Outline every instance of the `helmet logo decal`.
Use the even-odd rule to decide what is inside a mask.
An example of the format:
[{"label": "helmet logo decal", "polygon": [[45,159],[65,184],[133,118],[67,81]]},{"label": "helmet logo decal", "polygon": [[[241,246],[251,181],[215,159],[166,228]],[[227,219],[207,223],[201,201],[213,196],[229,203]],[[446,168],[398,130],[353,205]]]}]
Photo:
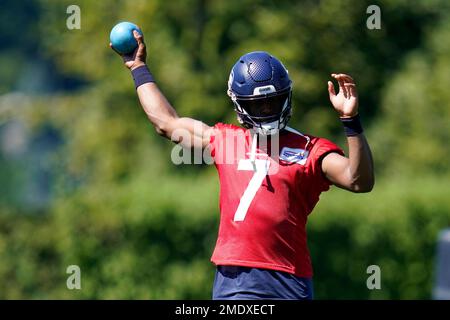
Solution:
[{"label": "helmet logo decal", "polygon": [[268,85],[266,86],[258,87],[254,88],[254,90],[253,94],[256,95],[268,94],[271,93],[276,92],[276,90],[274,86],[272,85]]}]

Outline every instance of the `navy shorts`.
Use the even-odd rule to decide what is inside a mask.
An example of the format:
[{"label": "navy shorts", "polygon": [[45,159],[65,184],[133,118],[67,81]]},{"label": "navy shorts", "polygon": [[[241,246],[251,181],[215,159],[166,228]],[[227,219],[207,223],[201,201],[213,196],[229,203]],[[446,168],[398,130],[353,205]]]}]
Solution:
[{"label": "navy shorts", "polygon": [[301,278],[288,273],[272,270],[234,266],[218,266],[216,272],[214,281],[212,298],[215,300],[246,300],[269,299],[309,300],[313,299],[313,284],[311,278]]}]

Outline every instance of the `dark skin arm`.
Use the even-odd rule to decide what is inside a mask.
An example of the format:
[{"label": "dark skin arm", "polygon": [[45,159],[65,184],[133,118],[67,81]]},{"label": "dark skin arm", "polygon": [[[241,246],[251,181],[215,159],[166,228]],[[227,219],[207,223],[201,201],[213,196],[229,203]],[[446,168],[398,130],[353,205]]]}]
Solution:
[{"label": "dark skin arm", "polygon": [[[367,141],[363,133],[353,136],[347,138],[349,153],[348,158],[336,153],[331,153],[325,156],[322,161],[322,170],[328,179],[334,184],[341,188],[354,192],[362,193],[371,191],[374,185],[374,180],[373,161],[371,151]],[[351,77],[345,74],[332,74],[332,77],[338,81],[339,87],[339,94],[335,93],[334,87],[331,81],[328,82],[328,88],[330,100],[334,108],[342,118],[348,117],[352,117],[358,114],[358,99],[355,82]]]},{"label": "dark skin arm", "polygon": [[[183,117],[179,117],[175,110],[165,97],[156,84],[155,82],[143,84],[137,88],[137,93],[142,107],[158,134],[180,144],[184,147],[191,148],[204,148],[209,145],[209,140],[213,130],[212,128],[200,121],[191,118]],[[146,46],[142,35],[135,31],[133,33],[138,43],[137,49],[131,55],[121,55],[110,45],[112,49],[122,56],[125,65],[128,69],[133,70],[146,64]]]}]

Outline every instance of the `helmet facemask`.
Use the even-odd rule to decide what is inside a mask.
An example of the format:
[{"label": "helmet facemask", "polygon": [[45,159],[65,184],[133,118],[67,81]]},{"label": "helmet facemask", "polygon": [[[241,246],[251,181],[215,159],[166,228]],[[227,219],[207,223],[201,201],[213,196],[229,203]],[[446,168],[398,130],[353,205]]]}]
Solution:
[{"label": "helmet facemask", "polygon": [[259,134],[268,135],[275,134],[286,126],[291,116],[292,111],[291,104],[291,87],[285,90],[271,95],[270,94],[248,98],[231,96],[232,98],[238,118],[238,120],[244,127],[256,130]]}]

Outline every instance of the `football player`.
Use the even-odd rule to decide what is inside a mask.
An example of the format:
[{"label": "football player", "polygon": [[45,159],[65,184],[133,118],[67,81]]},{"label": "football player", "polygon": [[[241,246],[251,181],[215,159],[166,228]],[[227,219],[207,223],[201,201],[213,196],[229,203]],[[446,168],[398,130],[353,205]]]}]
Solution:
[{"label": "football player", "polygon": [[[228,94],[232,101],[240,126],[218,123],[212,127],[197,120],[179,116],[159,89],[146,65],[146,49],[142,35],[133,32],[139,46],[133,54],[122,56],[126,66],[132,73],[140,102],[151,123],[159,134],[186,147],[209,148],[220,178],[220,222],[217,241],[211,260],[217,266],[213,289],[213,299],[312,299],[313,295],[311,258],[307,247],[306,221],[318,201],[320,194],[333,185],[356,193],[372,191],[374,183],[373,163],[370,149],[359,120],[357,91],[354,80],[347,74],[331,74],[340,87],[336,94],[332,81],[327,82],[330,101],[345,129],[349,152],[348,156],[336,145],[329,140],[302,133],[288,126],[292,111],[291,101],[292,85],[288,72],[282,63],[269,53],[259,51],[246,54],[239,58],[231,71],[228,83]],[[177,130],[184,130],[188,135],[176,134]]]}]

